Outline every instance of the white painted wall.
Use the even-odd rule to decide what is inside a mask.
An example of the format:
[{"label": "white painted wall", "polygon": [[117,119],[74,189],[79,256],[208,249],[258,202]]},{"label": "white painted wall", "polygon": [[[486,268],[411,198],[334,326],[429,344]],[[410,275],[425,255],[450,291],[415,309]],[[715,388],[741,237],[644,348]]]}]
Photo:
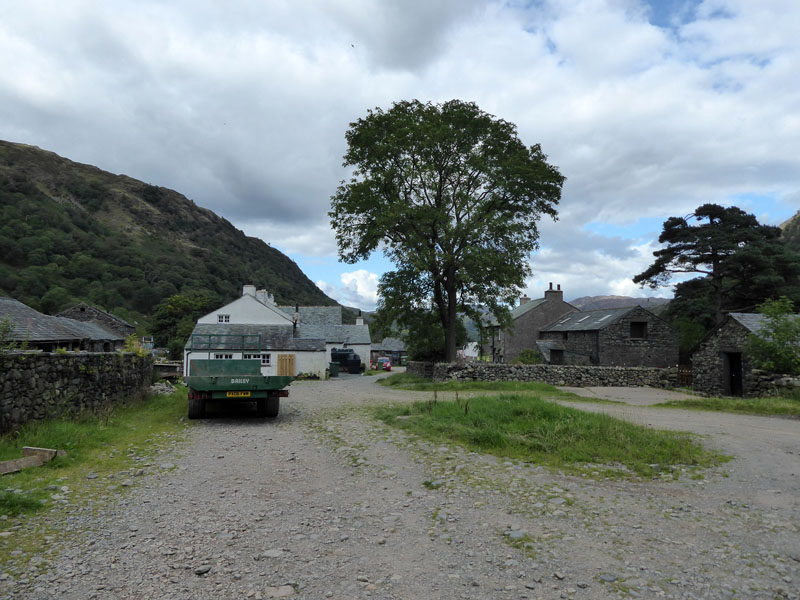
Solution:
[{"label": "white painted wall", "polygon": [[218,315],[229,315],[228,324],[273,325],[292,325],[292,317],[277,308],[260,302],[253,296],[245,295],[197,320],[198,323],[207,324],[215,324],[219,323]]}]

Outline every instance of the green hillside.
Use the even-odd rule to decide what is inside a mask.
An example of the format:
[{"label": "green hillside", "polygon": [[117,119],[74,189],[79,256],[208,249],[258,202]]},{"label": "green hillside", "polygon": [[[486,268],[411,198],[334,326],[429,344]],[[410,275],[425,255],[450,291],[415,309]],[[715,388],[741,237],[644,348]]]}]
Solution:
[{"label": "green hillside", "polygon": [[280,304],[336,305],[308,279],[291,259],[258,239],[248,237],[226,220],[170,189],[153,186],[123,175],[114,175],[92,166],[75,163],[50,152],[30,146],[0,141],[0,295],[8,295],[50,314],[82,300],[101,307],[129,320],[146,320],[160,301],[174,294],[204,293],[224,301],[240,296],[242,284],[251,283],[269,290]]},{"label": "green hillside", "polygon": [[783,232],[782,237],[791,248],[800,253],[800,210],[794,216],[781,225]]}]

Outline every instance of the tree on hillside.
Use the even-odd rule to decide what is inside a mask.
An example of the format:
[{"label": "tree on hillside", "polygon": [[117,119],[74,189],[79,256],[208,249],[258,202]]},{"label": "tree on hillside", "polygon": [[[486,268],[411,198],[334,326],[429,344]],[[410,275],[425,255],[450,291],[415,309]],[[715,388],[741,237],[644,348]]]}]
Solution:
[{"label": "tree on hillside", "polygon": [[155,339],[156,346],[169,348],[170,359],[181,359],[183,347],[195,326],[197,319],[213,310],[219,303],[218,299],[210,295],[198,294],[191,294],[187,295],[174,295],[161,302],[155,309],[152,321],[151,331]]},{"label": "tree on hillside", "polygon": [[348,146],[343,165],[354,167],[352,179],[342,182],[332,199],[331,222],[335,230],[341,261],[354,263],[380,248],[397,268],[382,277],[379,288],[381,310],[399,318],[432,307],[445,336],[445,357],[449,362],[456,358],[456,331],[460,312],[476,319],[478,305],[486,305],[503,323],[509,319],[506,305],[512,304],[530,271],[527,258],[538,246],[538,221],[542,214],[555,218],[564,178],[554,166],[550,165],[538,144],[527,148],[519,139],[514,125],[481,111],[475,104],[454,100],[437,105],[415,101],[398,101],[387,111],[377,108],[351,124],[346,134]]},{"label": "tree on hillside", "polygon": [[[713,311],[703,319],[714,319],[707,326],[720,323],[724,317],[725,312],[753,310],[759,302],[785,294],[794,297],[800,297],[800,255],[781,242],[779,228],[759,224],[755,217],[736,207],[727,208],[714,204],[704,204],[687,217],[672,217],[666,220],[658,241],[666,246],[654,252],[655,261],[647,270],[634,277],[633,282],[656,288],[667,284],[674,274],[687,273],[705,276],[701,281],[691,280],[676,285],[676,303],[670,306],[669,312],[675,314],[681,302],[694,305],[695,309],[711,305]],[[705,299],[697,297],[700,291]]]}]

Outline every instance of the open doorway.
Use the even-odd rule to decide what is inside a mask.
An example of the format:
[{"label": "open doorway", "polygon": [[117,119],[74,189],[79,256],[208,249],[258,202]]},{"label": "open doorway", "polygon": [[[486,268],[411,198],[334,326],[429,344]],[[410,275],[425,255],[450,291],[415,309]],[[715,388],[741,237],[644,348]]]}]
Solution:
[{"label": "open doorway", "polygon": [[725,394],[729,396],[743,396],[742,354],[739,352],[724,352],[723,377],[723,382]]}]

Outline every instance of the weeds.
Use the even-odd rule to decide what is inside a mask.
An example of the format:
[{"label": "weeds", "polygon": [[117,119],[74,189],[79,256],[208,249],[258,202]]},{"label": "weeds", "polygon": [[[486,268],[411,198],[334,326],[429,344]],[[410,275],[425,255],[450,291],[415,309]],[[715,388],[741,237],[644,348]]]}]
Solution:
[{"label": "weeds", "polygon": [[800,398],[789,395],[785,397],[747,398],[736,397],[714,398],[692,398],[681,400],[674,400],[653,405],[657,407],[676,408],[759,415],[796,417],[800,419]]}]

